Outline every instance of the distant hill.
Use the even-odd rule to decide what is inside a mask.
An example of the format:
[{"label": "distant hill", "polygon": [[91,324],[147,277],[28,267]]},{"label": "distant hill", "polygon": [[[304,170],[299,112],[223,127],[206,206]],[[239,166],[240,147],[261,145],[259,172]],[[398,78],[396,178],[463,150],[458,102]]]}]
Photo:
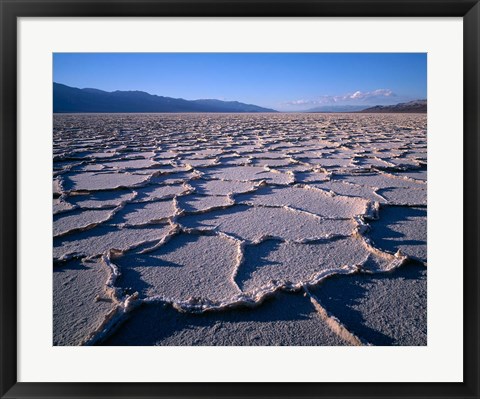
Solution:
[{"label": "distant hill", "polygon": [[359,111],[363,113],[427,113],[427,99],[423,100],[416,100],[405,103],[400,103],[395,105],[383,106],[376,106],[372,107]]},{"label": "distant hill", "polygon": [[152,95],[148,93],[140,91],[120,91],[108,92],[96,89],[88,88],[82,89],[70,87],[59,83],[53,83],[53,113],[126,113],[130,112],[134,113],[165,112],[221,112],[244,113],[251,112],[255,113],[260,112],[278,112],[274,110],[250,104],[246,104],[235,101],[225,101],[210,99],[190,100]]},{"label": "distant hill", "polygon": [[342,113],[357,112],[365,109],[369,106],[353,105],[326,105],[322,106],[316,107],[302,112],[311,113]]}]

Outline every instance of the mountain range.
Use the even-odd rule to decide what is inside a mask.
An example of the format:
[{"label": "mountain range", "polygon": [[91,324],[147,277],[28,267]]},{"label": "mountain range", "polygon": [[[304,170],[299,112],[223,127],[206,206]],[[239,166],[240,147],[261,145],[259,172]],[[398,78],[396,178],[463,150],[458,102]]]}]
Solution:
[{"label": "mountain range", "polygon": [[404,103],[400,103],[395,105],[381,106],[379,105],[372,107],[359,111],[363,113],[427,113],[427,99],[421,100],[416,100]]},{"label": "mountain range", "polygon": [[126,113],[186,112],[224,112],[241,113],[278,112],[272,109],[234,101],[224,101],[212,99],[186,100],[181,98],[174,98],[154,95],[141,91],[117,91],[109,92],[91,88],[82,89],[71,87],[58,83],[53,83],[53,113]]},{"label": "mountain range", "polygon": [[312,113],[355,113],[359,112],[364,113],[427,113],[427,99],[423,100],[416,100],[404,103],[400,103],[393,105],[378,105],[374,106],[362,105],[325,105],[310,109],[303,112]]},{"label": "mountain range", "polygon": [[[176,112],[195,113],[268,113],[279,112],[273,109],[266,108],[251,104],[247,104],[236,101],[224,101],[213,99],[190,100],[154,95],[141,91],[118,91],[109,92],[92,88],[79,89],[58,83],[53,83],[53,113],[60,113],[172,113]],[[410,102],[384,106],[379,105],[371,107],[359,105],[325,105],[302,112],[340,112],[353,113],[357,112],[366,113],[427,113],[427,100],[416,100]]]}]

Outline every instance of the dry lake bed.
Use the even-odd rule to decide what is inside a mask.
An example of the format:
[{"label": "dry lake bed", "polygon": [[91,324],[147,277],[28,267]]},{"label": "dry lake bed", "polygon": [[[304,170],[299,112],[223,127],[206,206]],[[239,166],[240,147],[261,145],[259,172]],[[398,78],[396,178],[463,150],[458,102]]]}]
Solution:
[{"label": "dry lake bed", "polygon": [[426,114],[272,114],[54,114],[53,142],[53,345],[427,345],[427,119]]}]

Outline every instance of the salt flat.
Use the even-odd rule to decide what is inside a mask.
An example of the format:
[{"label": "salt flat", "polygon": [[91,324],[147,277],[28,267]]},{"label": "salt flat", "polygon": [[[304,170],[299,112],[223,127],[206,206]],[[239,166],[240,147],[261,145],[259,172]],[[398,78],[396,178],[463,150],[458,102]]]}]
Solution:
[{"label": "salt flat", "polygon": [[55,114],[53,141],[53,233],[54,345],[426,345],[426,315],[427,119],[425,114],[277,114]]}]

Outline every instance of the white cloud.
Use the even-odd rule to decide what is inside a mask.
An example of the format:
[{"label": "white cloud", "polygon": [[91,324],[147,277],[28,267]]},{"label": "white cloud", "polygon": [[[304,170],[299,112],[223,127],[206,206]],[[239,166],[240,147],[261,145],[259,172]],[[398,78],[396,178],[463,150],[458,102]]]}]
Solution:
[{"label": "white cloud", "polygon": [[363,94],[361,91],[356,91],[356,92],[349,96],[349,98],[354,99],[358,98],[362,98]]},{"label": "white cloud", "polygon": [[396,95],[389,89],[378,89],[371,92],[365,92],[363,93],[359,91],[355,92],[352,98],[367,98],[388,97],[392,97]]},{"label": "white cloud", "polygon": [[293,105],[305,105],[312,104],[312,101],[308,100],[300,99],[301,100],[296,100],[287,102],[284,104]]},{"label": "white cloud", "polygon": [[396,97],[396,95],[391,89],[377,89],[375,90],[366,92],[358,91],[353,92],[342,95],[325,95],[321,96],[316,99],[308,100],[302,99],[290,101],[285,103],[287,105],[294,106],[315,105],[338,104],[342,104],[361,103],[366,102],[370,103],[387,99],[392,97]]}]

